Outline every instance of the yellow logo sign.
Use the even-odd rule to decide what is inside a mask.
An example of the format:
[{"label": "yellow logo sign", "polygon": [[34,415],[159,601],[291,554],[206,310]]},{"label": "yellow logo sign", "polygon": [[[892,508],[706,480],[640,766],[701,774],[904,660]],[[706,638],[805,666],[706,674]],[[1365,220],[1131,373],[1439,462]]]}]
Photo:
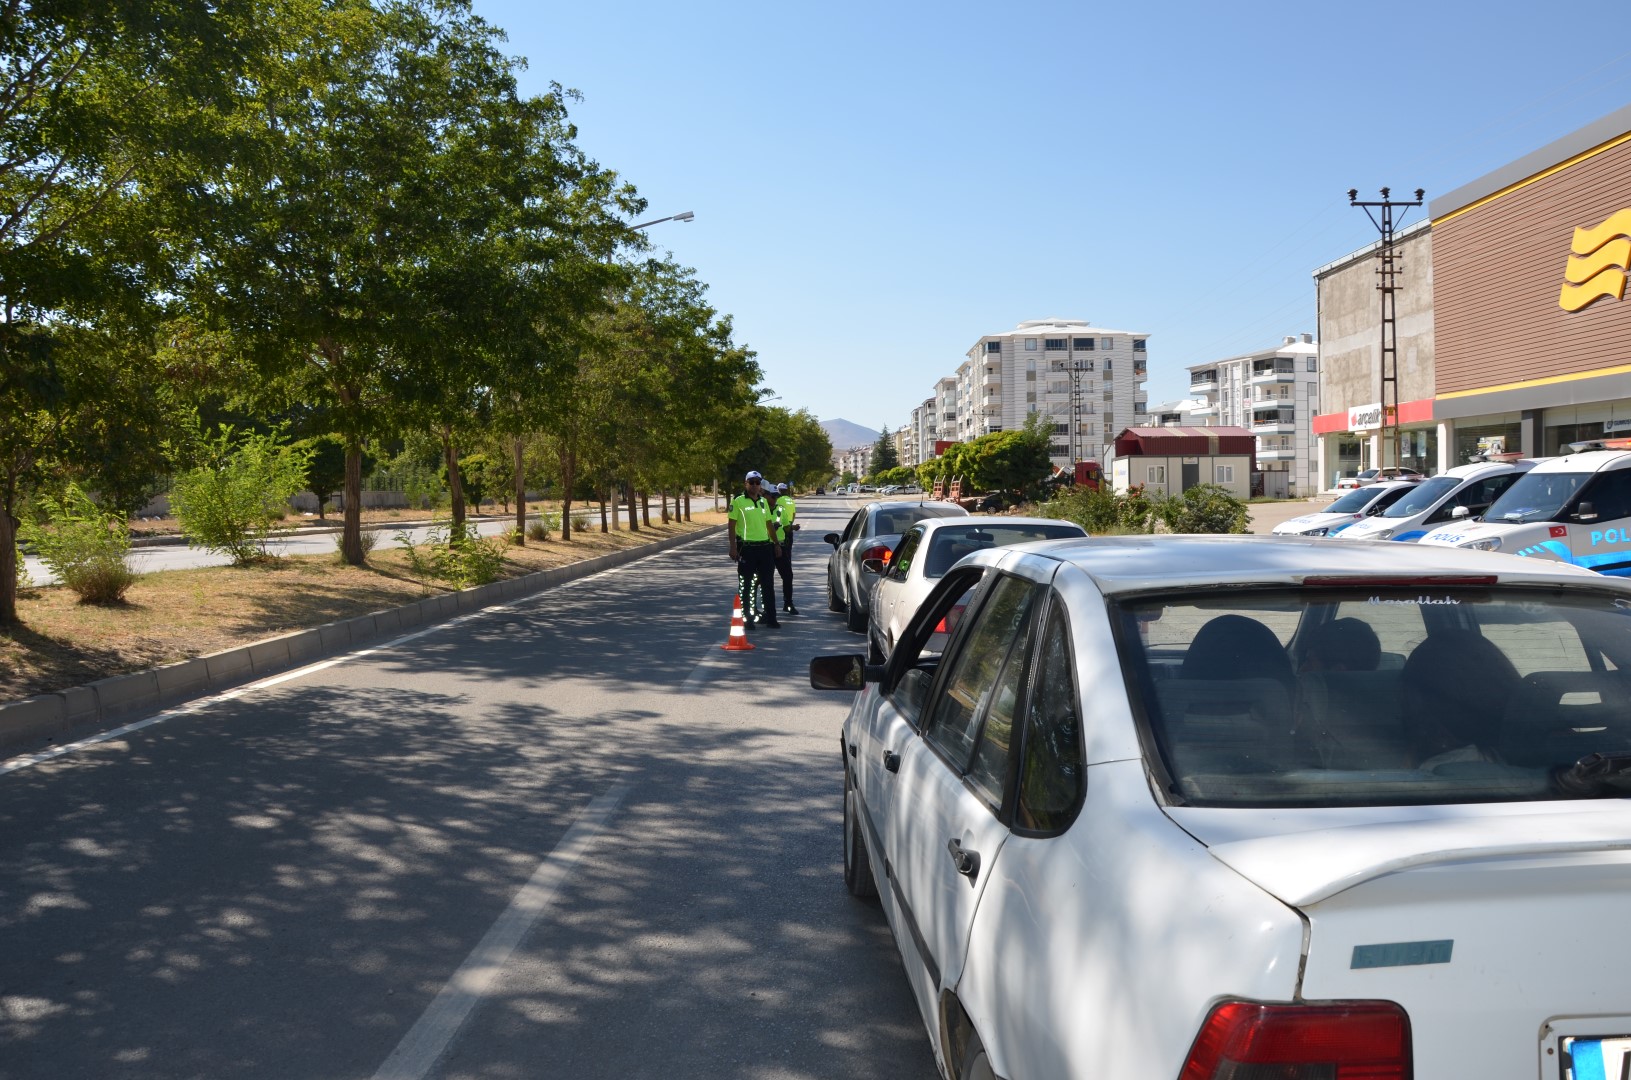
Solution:
[{"label": "yellow logo sign", "polygon": [[1570,312],[1577,312],[1597,301],[1609,297],[1623,299],[1627,281],[1627,270],[1631,268],[1631,209],[1622,209],[1595,227],[1575,229],[1572,250],[1565,271],[1566,283],[1561,288],[1560,306]]}]

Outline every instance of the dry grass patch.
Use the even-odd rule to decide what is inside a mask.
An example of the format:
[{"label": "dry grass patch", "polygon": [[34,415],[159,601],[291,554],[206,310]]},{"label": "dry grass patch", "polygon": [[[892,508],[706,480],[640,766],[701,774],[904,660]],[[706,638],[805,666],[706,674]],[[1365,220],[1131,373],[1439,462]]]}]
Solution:
[{"label": "dry grass patch", "polygon": [[[104,607],[80,604],[67,588],[48,587],[26,591],[18,603],[22,626],[9,633],[0,630],[0,701],[12,700],[244,645],[260,639],[409,603],[449,587],[412,578],[402,549],[382,539],[365,568],[342,566],[331,556],[296,556],[256,568],[217,567],[140,574],[122,604]],[[502,576],[514,577],[643,544],[724,522],[724,514],[703,510],[688,524],[653,525],[638,532],[598,532],[598,516],[568,544],[558,538],[506,549]]]}]

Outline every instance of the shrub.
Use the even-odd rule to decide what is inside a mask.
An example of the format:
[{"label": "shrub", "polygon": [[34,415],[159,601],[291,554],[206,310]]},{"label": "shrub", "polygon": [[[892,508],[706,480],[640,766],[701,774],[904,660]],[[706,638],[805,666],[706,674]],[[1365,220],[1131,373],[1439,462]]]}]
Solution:
[{"label": "shrub", "polygon": [[1081,525],[1090,535],[1116,535],[1151,533],[1154,527],[1154,506],[1139,486],[1124,494],[1117,494],[1107,489],[1094,489],[1086,487],[1065,488],[1037,509],[1038,515],[1071,521]]},{"label": "shrub", "polygon": [[[364,560],[374,551],[378,544],[380,537],[379,531],[372,529],[362,529],[359,534],[359,541]],[[332,533],[336,556],[336,562],[343,565],[347,564],[344,553],[344,530],[340,530]]]},{"label": "shrub", "polygon": [[45,495],[37,501],[48,522],[43,525],[26,524],[22,532],[42,560],[83,603],[111,604],[120,602],[137,576],[127,563],[130,546],[128,525],[122,514],[102,511],[82,489],[70,483],[60,500]]},{"label": "shrub", "polygon": [[431,580],[443,581],[460,588],[484,584],[498,579],[502,572],[505,542],[502,538],[484,538],[472,535],[459,539],[449,539],[449,527],[444,525],[431,528],[423,544],[416,544],[406,530],[395,535],[396,542],[404,549],[414,576],[427,586]]},{"label": "shrub", "polygon": [[547,541],[550,535],[547,515],[541,514],[539,518],[529,523],[526,532],[527,538],[536,541]]},{"label": "shrub", "polygon": [[1249,512],[1246,504],[1223,487],[1213,484],[1199,484],[1162,501],[1159,507],[1160,517],[1169,531],[1176,533],[1243,533],[1248,530]]},{"label": "shrub", "polygon": [[231,426],[223,426],[215,439],[202,441],[196,449],[205,463],[176,475],[171,495],[172,506],[184,534],[204,548],[230,555],[235,565],[247,565],[266,558],[265,541],[286,529],[282,524],[289,498],[304,488],[309,451],[289,445],[276,434],[236,433]]},{"label": "shrub", "polygon": [[589,519],[587,514],[580,512],[575,512],[570,515],[573,531],[576,532],[582,532],[588,528],[589,524]]}]

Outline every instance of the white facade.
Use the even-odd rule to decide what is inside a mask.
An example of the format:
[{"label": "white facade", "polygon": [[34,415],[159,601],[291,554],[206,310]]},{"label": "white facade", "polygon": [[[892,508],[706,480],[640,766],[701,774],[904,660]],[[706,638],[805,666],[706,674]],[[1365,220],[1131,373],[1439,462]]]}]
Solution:
[{"label": "white facade", "polygon": [[1257,466],[1264,475],[1264,494],[1272,496],[1311,495],[1321,490],[1312,422],[1318,408],[1320,381],[1318,347],[1311,334],[1285,337],[1280,346],[1189,367],[1191,392],[1204,398],[1205,406],[1189,413],[1189,423],[1245,427],[1257,436]]},{"label": "white facade", "polygon": [[[1053,425],[1052,462],[1067,469],[1075,460],[1106,460],[1117,431],[1146,423],[1147,333],[1096,327],[1088,321],[1053,318],[1021,322],[1014,330],[982,336],[967,353],[968,359],[958,370],[958,441],[965,441],[990,432],[1020,429],[1032,412],[1047,416]],[[1076,416],[1072,425],[1073,384]]]}]

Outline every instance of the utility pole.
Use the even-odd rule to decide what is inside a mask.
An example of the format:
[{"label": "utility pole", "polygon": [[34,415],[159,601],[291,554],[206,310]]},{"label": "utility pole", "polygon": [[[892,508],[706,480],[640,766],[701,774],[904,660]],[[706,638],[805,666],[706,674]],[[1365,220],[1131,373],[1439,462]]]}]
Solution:
[{"label": "utility pole", "polygon": [[1380,459],[1375,466],[1379,468],[1388,467],[1389,448],[1392,448],[1392,465],[1399,465],[1398,390],[1395,297],[1401,261],[1394,251],[1395,222],[1393,212],[1396,207],[1405,210],[1423,205],[1424,189],[1416,188],[1414,201],[1395,201],[1390,199],[1390,188],[1381,187],[1381,201],[1359,201],[1357,188],[1348,190],[1350,205],[1362,208],[1382,235],[1378,255],[1378,288],[1381,298],[1381,353],[1380,390],[1382,435]]},{"label": "utility pole", "polygon": [[1070,379],[1069,401],[1070,417],[1070,438],[1069,442],[1072,474],[1074,475],[1075,466],[1082,458],[1080,439],[1080,430],[1082,423],[1082,402],[1081,383],[1084,371],[1092,371],[1094,365],[1093,361],[1073,357],[1067,362]]}]

